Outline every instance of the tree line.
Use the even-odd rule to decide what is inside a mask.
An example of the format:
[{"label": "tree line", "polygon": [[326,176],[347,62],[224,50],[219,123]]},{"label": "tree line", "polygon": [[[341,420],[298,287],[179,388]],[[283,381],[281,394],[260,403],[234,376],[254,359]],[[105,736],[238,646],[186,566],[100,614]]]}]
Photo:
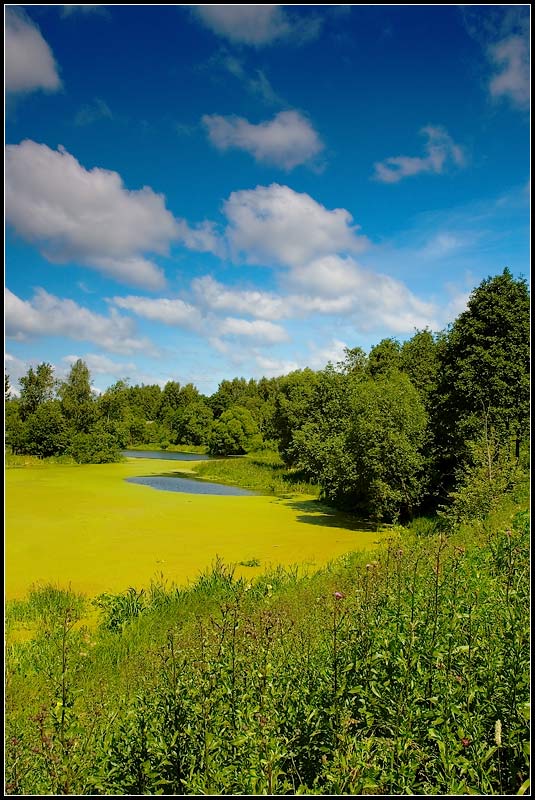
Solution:
[{"label": "tree line", "polygon": [[502,494],[524,476],[528,461],[530,395],[529,292],[525,279],[515,279],[507,268],[501,274],[484,280],[471,294],[465,311],[444,331],[417,330],[403,345],[393,338],[383,339],[366,354],[360,347],[346,348],[343,361],[316,371],[307,368],[274,378],[222,380],[214,394],[206,397],[192,384],[134,385],[119,380],[98,397],[92,390],[90,371],[82,360],[75,361],[65,381],[56,380],[52,366],[43,362],[20,379],[20,396],[13,397],[6,375],[5,444],[13,453],[70,457],[80,463],[99,463],[120,460],[121,449],[140,444],[204,446],[213,455],[239,455],[263,449],[277,449],[285,465],[320,485],[323,498],[336,506],[376,520],[395,521],[446,506],[454,517],[484,516]]}]

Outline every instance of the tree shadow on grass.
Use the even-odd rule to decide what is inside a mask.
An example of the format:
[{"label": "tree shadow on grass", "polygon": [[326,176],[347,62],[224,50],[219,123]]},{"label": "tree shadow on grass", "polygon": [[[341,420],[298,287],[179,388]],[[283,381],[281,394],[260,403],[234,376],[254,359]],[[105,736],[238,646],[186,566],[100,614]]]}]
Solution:
[{"label": "tree shadow on grass", "polygon": [[353,514],[337,510],[318,500],[298,500],[286,497],[281,499],[287,507],[302,513],[297,517],[298,521],[308,524],[319,525],[329,527],[341,528],[352,531],[381,533],[388,531],[391,526],[382,523],[360,518]]}]

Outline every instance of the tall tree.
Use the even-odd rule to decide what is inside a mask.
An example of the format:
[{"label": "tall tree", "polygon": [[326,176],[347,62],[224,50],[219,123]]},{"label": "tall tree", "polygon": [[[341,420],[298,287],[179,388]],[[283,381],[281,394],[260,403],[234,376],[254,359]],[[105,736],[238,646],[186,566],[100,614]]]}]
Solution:
[{"label": "tall tree", "polygon": [[[518,459],[522,441],[528,438],[530,384],[529,377],[530,353],[530,303],[528,286],[524,279],[514,279],[507,267],[501,274],[484,280],[471,294],[466,309],[454,322],[440,351],[440,377],[437,389],[433,394],[434,402],[433,422],[437,452],[441,452],[440,472],[450,477],[445,486],[447,492],[454,483],[456,473],[469,455],[470,443],[480,440],[486,442],[489,454],[492,448],[503,459],[503,448],[511,449],[511,457]],[[502,447],[494,448],[490,443],[500,441]]]},{"label": "tall tree", "polygon": [[385,338],[371,349],[367,361],[367,368],[369,373],[372,377],[387,374],[393,370],[400,368],[400,357],[401,345],[396,339],[390,338]]},{"label": "tall tree", "polygon": [[44,362],[37,366],[35,371],[31,366],[26,375],[20,378],[20,413],[22,421],[27,419],[29,415],[35,412],[39,405],[53,399],[55,388],[55,381],[53,368],[51,364]]},{"label": "tall tree", "polygon": [[72,365],[67,379],[61,383],[58,392],[61,399],[61,405],[64,416],[76,432],[87,432],[92,426],[96,417],[96,408],[91,389],[91,378],[89,369],[83,359],[78,359]]}]

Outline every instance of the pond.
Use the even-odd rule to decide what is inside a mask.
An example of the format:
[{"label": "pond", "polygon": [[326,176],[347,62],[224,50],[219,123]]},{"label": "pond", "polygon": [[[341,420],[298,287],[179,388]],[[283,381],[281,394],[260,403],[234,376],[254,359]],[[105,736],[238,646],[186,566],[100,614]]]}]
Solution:
[{"label": "pond", "polygon": [[125,478],[127,482],[144,485],[158,490],[196,494],[236,496],[255,495],[255,493],[241,488],[204,481],[167,476],[151,475],[153,476],[137,476]]},{"label": "pond", "polygon": [[211,456],[193,453],[182,452],[162,451],[125,450],[123,450],[121,455],[131,458],[147,458],[163,460],[191,461],[210,460]]}]

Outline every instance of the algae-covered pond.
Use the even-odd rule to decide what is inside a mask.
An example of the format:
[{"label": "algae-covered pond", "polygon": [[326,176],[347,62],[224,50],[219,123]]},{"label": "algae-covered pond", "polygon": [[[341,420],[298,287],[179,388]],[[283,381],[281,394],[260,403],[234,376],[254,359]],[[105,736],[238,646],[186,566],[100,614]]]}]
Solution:
[{"label": "algae-covered pond", "polygon": [[[120,592],[131,586],[141,588],[157,578],[183,585],[193,580],[219,556],[226,564],[236,564],[236,574],[253,576],[277,564],[317,567],[348,551],[373,548],[382,535],[373,530],[362,530],[349,516],[321,507],[314,498],[302,495],[281,497],[256,495],[244,496],[223,496],[160,491],[124,480],[135,476],[170,475],[170,460],[136,458],[120,464],[72,466],[32,467],[6,470],[5,599],[22,597],[33,584],[51,583],[93,596],[102,592]],[[194,468],[195,462],[179,464],[181,474]],[[240,562],[259,561],[256,567],[239,566]]]}]

